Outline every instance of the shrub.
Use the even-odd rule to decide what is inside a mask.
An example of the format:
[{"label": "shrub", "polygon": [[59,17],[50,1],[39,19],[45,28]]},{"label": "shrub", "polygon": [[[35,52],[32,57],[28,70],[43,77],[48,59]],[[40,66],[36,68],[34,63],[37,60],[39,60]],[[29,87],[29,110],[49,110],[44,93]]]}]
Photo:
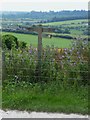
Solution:
[{"label": "shrub", "polygon": [[26,48],[27,43],[23,41],[19,41],[19,46],[21,49],[24,48],[22,49]]},{"label": "shrub", "polygon": [[8,48],[10,51],[13,47],[18,48],[18,42],[16,37],[12,35],[3,35],[2,38],[3,47],[2,45],[3,49]]},{"label": "shrub", "polygon": [[26,48],[26,44],[28,43],[22,41],[18,41],[18,40],[15,36],[11,35],[3,35],[2,38],[2,48],[4,49],[8,48],[6,49],[11,50],[12,48],[19,49],[17,48],[23,49],[21,48]]}]

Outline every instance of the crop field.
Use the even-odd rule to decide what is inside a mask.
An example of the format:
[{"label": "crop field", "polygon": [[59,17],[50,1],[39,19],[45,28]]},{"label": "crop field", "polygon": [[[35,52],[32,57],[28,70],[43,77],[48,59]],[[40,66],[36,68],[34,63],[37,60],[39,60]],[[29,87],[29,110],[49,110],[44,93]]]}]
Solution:
[{"label": "crop field", "polygon": [[[54,45],[54,47],[65,48],[69,48],[72,42],[72,40],[62,39],[64,38],[58,38],[52,37],[51,39],[47,37],[48,38],[43,38],[43,47],[47,46],[47,45],[51,46]],[[38,42],[38,36],[36,35],[22,34],[15,33],[9,32],[2,32],[2,35],[11,34],[17,37],[19,41],[24,41],[28,44],[27,45],[33,44],[32,45],[36,47]]]}]

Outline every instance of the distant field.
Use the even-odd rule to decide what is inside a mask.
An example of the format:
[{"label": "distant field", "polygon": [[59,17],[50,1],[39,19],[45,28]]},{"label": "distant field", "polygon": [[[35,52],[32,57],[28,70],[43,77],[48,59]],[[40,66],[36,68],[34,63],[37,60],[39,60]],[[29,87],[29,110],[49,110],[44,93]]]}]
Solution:
[{"label": "distant field", "polygon": [[[86,19],[80,19],[78,20],[71,20],[56,22],[45,23],[42,25],[46,26],[50,26],[61,27],[61,29],[69,28],[68,29],[70,30],[70,34],[67,34],[67,35],[74,37],[79,37],[82,36],[80,37],[85,38],[89,37],[82,32],[85,30],[86,30],[88,24],[88,20]],[[66,35],[66,34],[60,33],[53,33],[55,34],[59,35],[57,34],[62,35]]]},{"label": "distant field", "polygon": [[[47,45],[51,46],[52,45],[56,46],[54,47],[65,48],[69,48],[71,44],[72,40],[65,39],[61,38],[57,38],[53,37],[51,39],[49,38],[43,38],[43,47],[45,47]],[[36,35],[22,34],[10,32],[2,32],[2,35],[9,34],[11,34],[17,37],[19,41],[25,41],[29,46],[31,44],[36,47],[38,42],[38,36]]]},{"label": "distant field", "polygon": [[[45,25],[51,25],[55,26],[60,25],[70,24],[73,26],[77,24],[77,25],[81,25],[77,23],[85,22],[89,22],[88,21],[87,19],[81,19],[79,20],[70,20],[57,22],[53,22],[42,24]],[[71,24],[72,23],[73,23],[75,24]]]}]

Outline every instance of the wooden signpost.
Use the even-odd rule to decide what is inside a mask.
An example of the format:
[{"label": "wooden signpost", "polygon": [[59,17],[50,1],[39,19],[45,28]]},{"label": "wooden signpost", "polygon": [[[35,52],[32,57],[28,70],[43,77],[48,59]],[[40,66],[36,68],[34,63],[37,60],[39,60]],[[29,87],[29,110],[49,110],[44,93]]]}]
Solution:
[{"label": "wooden signpost", "polygon": [[41,63],[42,49],[42,33],[45,32],[53,32],[56,30],[53,28],[44,27],[41,25],[36,25],[35,27],[35,25],[31,27],[25,27],[25,29],[27,29],[29,31],[33,32],[37,32],[38,34],[38,61],[37,70],[35,71],[39,71],[37,73],[38,79],[40,79],[41,73]]}]

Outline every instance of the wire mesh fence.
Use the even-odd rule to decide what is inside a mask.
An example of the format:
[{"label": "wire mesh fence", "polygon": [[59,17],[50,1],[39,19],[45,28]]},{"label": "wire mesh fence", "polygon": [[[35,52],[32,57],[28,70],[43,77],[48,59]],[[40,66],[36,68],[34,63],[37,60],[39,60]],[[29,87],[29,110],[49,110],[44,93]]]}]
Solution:
[{"label": "wire mesh fence", "polygon": [[39,62],[38,55],[38,49],[32,46],[29,47],[24,49],[20,49],[4,50],[3,54],[4,68],[3,78],[4,80],[8,79],[9,80],[18,82],[23,81],[32,82],[30,83],[37,82],[42,82],[55,81],[59,81],[65,84],[69,84],[73,85],[77,84],[82,85],[88,84],[89,79],[88,75],[88,71],[89,53],[90,50],[88,46],[88,41],[84,41],[83,40],[79,41],[74,41],[72,47],[68,48],[59,48],[52,46],[48,46],[44,48],[42,48],[40,61]]}]

